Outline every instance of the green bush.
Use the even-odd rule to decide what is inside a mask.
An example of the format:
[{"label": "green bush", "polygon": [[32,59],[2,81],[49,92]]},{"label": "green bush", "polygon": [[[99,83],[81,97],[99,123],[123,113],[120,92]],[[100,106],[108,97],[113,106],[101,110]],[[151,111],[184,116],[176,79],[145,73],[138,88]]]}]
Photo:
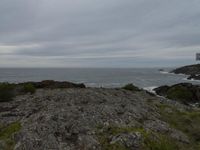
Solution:
[{"label": "green bush", "polygon": [[1,83],[0,86],[0,102],[2,102],[11,101],[15,95],[14,92],[14,85],[7,83]]},{"label": "green bush", "polygon": [[132,84],[128,84],[123,87],[122,88],[126,90],[133,91],[142,91],[140,89]]},{"label": "green bush", "polygon": [[187,102],[192,100],[193,95],[192,92],[190,92],[187,88],[183,87],[176,87],[172,88],[167,91],[167,98],[181,101],[182,102],[187,103]]},{"label": "green bush", "polygon": [[36,89],[32,84],[28,83],[29,84],[25,84],[23,87],[23,92],[28,93],[34,94],[36,90]]}]

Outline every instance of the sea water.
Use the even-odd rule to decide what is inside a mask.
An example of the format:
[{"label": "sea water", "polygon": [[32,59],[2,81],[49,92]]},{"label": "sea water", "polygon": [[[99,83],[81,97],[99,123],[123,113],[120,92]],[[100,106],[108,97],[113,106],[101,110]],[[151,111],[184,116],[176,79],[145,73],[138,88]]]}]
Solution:
[{"label": "sea water", "polygon": [[128,83],[132,83],[139,87],[148,89],[150,90],[156,87],[163,85],[170,85],[183,82],[188,82],[196,84],[200,83],[199,81],[194,81],[184,80],[188,77],[184,75],[179,75],[173,74],[168,72],[174,68],[165,68],[164,71],[159,71],[159,68],[33,68],[0,68],[0,82],[5,82],[16,83],[30,81],[52,80],[63,81],[69,81],[77,83],[83,83],[90,87],[120,87]]}]

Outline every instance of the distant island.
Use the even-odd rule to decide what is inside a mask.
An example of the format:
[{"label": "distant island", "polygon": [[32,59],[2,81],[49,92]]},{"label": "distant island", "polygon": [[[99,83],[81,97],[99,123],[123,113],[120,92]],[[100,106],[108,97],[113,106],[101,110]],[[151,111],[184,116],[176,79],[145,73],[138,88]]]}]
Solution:
[{"label": "distant island", "polygon": [[137,87],[132,84],[128,84],[121,88],[95,88],[87,87],[83,84],[77,84],[69,82],[62,82],[47,80],[40,82],[30,82],[14,84],[8,83],[0,83],[0,149],[5,150],[44,150],[50,149],[59,150],[65,149],[74,150],[166,150],[192,150],[199,149],[200,137],[200,112],[199,108],[188,104],[198,102],[192,94],[198,94],[191,89],[197,89],[200,87],[187,84],[177,85],[173,87],[162,87],[155,92],[163,97],[157,96]]},{"label": "distant island", "polygon": [[172,71],[171,72],[171,73],[180,74],[184,74],[189,76],[188,79],[192,80],[192,79],[196,80],[200,80],[200,64],[193,64],[195,65],[191,65],[178,68]]}]

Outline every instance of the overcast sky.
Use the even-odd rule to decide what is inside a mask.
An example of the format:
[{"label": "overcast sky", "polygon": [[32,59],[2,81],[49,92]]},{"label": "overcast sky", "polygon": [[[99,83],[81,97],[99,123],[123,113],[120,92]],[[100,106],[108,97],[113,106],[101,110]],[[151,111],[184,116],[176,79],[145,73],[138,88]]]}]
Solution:
[{"label": "overcast sky", "polygon": [[166,66],[176,66],[195,63],[194,58],[195,53],[200,51],[200,0],[0,0],[0,67],[143,67]]}]

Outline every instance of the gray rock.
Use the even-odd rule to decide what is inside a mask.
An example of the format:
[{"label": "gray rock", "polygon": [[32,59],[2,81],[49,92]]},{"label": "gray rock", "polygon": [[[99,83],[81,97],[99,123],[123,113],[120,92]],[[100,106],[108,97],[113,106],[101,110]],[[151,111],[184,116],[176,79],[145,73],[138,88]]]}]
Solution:
[{"label": "gray rock", "polygon": [[[168,124],[160,120],[160,116],[152,103],[155,101],[160,104],[160,98],[158,97],[152,96],[143,91],[137,92],[133,92],[120,89],[86,88],[81,89],[79,88],[70,88],[66,89],[38,89],[35,94],[31,95],[29,94],[16,97],[14,100],[8,103],[1,103],[1,107],[6,109],[4,111],[0,111],[0,124],[8,124],[11,122],[20,121],[22,127],[20,131],[14,135],[14,140],[16,143],[15,150],[79,150],[101,150],[102,146],[98,136],[97,131],[99,126],[108,127],[130,128],[139,127],[157,132],[164,133],[171,130]],[[115,135],[110,135],[110,144],[119,142],[130,149],[138,149],[143,139],[142,135],[138,132],[123,133],[125,132]],[[187,140],[182,133],[178,132],[175,130],[172,136],[179,141],[186,142]],[[153,99],[151,106],[148,100]],[[9,114],[16,114],[14,115],[7,115]]]},{"label": "gray rock", "polygon": [[124,133],[117,135],[113,137],[112,138],[110,144],[115,144],[117,143],[123,145],[129,149],[134,150],[139,150],[141,147],[142,140],[142,136],[141,133],[137,132],[133,132],[131,133]]}]

